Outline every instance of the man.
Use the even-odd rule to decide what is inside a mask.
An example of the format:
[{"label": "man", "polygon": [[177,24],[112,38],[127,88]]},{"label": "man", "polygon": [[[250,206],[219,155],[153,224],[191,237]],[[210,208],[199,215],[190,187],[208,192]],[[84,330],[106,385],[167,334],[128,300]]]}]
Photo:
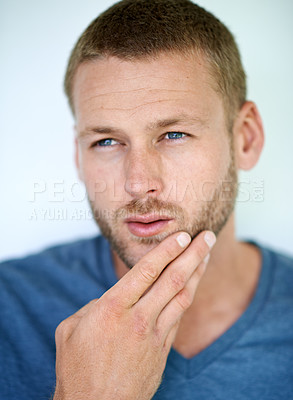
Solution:
[{"label": "man", "polygon": [[[90,24],[72,51],[65,78],[65,88],[75,120],[76,162],[79,175],[85,184],[92,210],[104,236],[52,248],[21,260],[11,260],[1,265],[1,388],[1,398],[26,399],[48,398],[55,390],[54,399],[228,399],[289,399],[293,392],[292,351],[292,260],[251,242],[237,242],[234,233],[234,205],[237,192],[237,170],[252,168],[257,162],[263,146],[263,127],[256,105],[246,99],[245,76],[234,39],[225,26],[205,10],[186,0],[124,0],[110,8]],[[54,334],[56,327],[56,387],[54,369],[55,355]],[[102,180],[105,190],[98,188]]]}]

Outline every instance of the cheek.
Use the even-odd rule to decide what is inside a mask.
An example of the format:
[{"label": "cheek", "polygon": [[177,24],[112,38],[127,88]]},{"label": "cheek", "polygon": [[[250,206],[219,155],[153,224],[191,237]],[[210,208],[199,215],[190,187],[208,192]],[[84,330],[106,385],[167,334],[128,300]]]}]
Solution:
[{"label": "cheek", "polygon": [[165,183],[165,193],[170,201],[175,201],[179,203],[192,203],[195,201],[203,201],[209,199],[226,174],[230,159],[229,152],[229,147],[216,142],[203,144],[202,142],[200,146],[195,146],[179,156],[174,159],[170,163],[166,163],[164,170],[167,171]]},{"label": "cheek", "polygon": [[88,157],[83,156],[82,161],[81,167],[82,169],[83,179],[90,201],[96,203],[97,199],[102,195],[107,192],[107,188],[109,185],[104,169],[100,167]]},{"label": "cheek", "polygon": [[119,207],[124,200],[124,189],[122,172],[122,168],[118,166],[108,165],[106,163],[98,162],[95,157],[83,158],[83,164],[82,166],[83,170],[84,182],[90,201],[95,203],[94,204],[98,207],[106,209],[114,209]]}]

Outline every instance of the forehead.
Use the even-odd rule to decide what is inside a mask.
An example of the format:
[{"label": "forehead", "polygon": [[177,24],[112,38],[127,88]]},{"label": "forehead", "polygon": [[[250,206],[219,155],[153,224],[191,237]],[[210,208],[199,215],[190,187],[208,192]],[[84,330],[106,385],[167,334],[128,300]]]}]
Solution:
[{"label": "forehead", "polygon": [[111,119],[119,118],[146,117],[150,119],[153,113],[158,113],[163,117],[168,117],[167,113],[174,112],[182,114],[190,111],[204,115],[209,113],[213,108],[221,106],[221,100],[215,89],[216,85],[209,71],[208,65],[204,58],[192,56],[173,54],[162,54],[156,58],[149,60],[124,61],[115,57],[110,57],[82,64],[78,68],[74,79],[73,92],[73,102],[76,116],[77,124],[83,124],[93,118],[107,119],[111,114]]}]

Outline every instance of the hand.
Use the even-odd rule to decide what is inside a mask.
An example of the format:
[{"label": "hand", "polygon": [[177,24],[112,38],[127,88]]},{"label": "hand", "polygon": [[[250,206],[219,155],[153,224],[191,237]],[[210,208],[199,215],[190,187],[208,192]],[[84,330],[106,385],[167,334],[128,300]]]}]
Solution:
[{"label": "hand", "polygon": [[[191,305],[198,284],[204,272],[206,261],[202,261],[209,252],[210,247],[205,240],[205,232],[201,232],[188,247],[190,236],[186,233],[176,233],[171,235],[143,257],[140,261],[98,300],[93,300],[58,326],[56,332],[56,388],[54,400],[106,400],[110,399],[129,400],[150,400],[159,386],[169,352],[175,337],[180,319],[185,310]],[[210,237],[214,237],[213,233],[209,232]]]}]

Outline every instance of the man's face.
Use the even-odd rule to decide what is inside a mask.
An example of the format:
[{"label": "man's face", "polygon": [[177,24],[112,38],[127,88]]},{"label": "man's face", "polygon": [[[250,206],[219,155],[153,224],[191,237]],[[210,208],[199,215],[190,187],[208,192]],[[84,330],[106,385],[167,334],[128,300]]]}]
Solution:
[{"label": "man's face", "polygon": [[227,130],[222,99],[214,89],[215,83],[209,73],[204,59],[179,55],[162,54],[155,60],[125,61],[113,57],[80,65],[74,83],[73,97],[76,115],[77,149],[77,163],[80,175],[85,184],[92,210],[102,232],[109,240],[113,249],[129,267],[133,266],[139,259],[164,238],[175,231],[184,230],[195,236],[204,229],[211,229],[217,234],[225,224],[233,209],[236,195],[237,178],[234,162],[231,135]]}]

